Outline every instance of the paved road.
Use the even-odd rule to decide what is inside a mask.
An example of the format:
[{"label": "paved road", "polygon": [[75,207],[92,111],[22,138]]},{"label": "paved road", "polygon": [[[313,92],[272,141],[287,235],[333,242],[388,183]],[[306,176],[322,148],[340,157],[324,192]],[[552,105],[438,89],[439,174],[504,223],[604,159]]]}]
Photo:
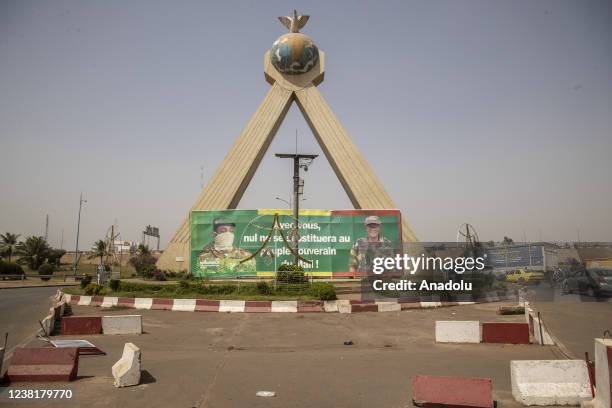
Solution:
[{"label": "paved road", "polygon": [[584,358],[584,352],[588,352],[592,360],[594,353],[594,339],[603,337],[604,330],[612,330],[612,298],[595,298],[584,295],[563,295],[560,289],[554,290],[544,284],[535,288],[531,288],[529,298],[536,310],[541,312],[542,319],[553,335],[559,339],[572,353],[574,358]]},{"label": "paved road", "polygon": [[16,346],[30,337],[37,331],[39,327],[38,320],[41,320],[47,313],[51,305],[49,298],[57,291],[57,287],[44,287],[36,288],[0,289],[0,336],[4,342],[4,333],[8,332],[9,336],[7,350],[7,355]]},{"label": "paved road", "polygon": [[[511,395],[509,360],[522,359],[555,359],[560,354],[557,348],[529,345],[481,344],[435,344],[435,320],[525,321],[523,316],[500,316],[495,313],[501,302],[477,305],[401,312],[344,314],[332,313],[200,313],[142,310],[144,335],[107,335],[77,336],[90,340],[108,354],[101,356],[83,356],[79,359],[78,380],[60,386],[74,391],[71,401],[59,401],[58,406],[100,408],[117,407],[128,408],[145,406],[149,408],[184,407],[206,408],[363,407],[411,407],[411,380],[418,374],[462,376],[492,378],[495,398],[503,408],[521,408]],[[112,386],[111,367],[120,358],[125,342],[132,342],[142,349],[142,385],[118,389]],[[73,305],[75,315],[101,315],[135,313],[127,310],[113,310]],[[44,406],[40,401],[22,401],[9,404],[6,387],[4,393],[0,387],[0,406],[20,408]],[[9,389],[58,388],[58,384],[16,384]],[[275,398],[256,397],[256,391],[276,391]],[[348,340],[355,342],[350,347],[342,344]]]}]

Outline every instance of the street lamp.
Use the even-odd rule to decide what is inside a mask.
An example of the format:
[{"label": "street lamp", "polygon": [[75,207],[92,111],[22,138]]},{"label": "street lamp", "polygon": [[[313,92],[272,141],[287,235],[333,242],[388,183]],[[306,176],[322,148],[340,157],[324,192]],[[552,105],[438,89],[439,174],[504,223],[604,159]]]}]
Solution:
[{"label": "street lamp", "polygon": [[[294,226],[295,234],[293,234],[293,241],[295,253],[298,254],[299,228],[299,206],[300,196],[303,192],[304,183],[300,178],[300,169],[307,171],[312,162],[319,155],[305,154],[299,154],[275,154],[276,157],[281,158],[292,159],[293,163],[293,198],[292,200],[293,208]],[[294,265],[298,265],[298,256],[294,254]]]},{"label": "street lamp", "polygon": [[78,255],[78,248],[80,229],[80,223],[82,204],[87,202],[87,200],[83,200],[82,195],[82,191],[80,195],[78,216],[77,229],[76,242],[75,255],[73,267],[74,274],[75,278],[77,273]]},{"label": "street lamp", "polygon": [[[282,201],[288,205],[290,209],[292,206],[292,205],[291,201],[288,201],[280,197],[275,197],[276,200]],[[305,198],[301,198],[300,201],[304,201],[307,199]]]}]

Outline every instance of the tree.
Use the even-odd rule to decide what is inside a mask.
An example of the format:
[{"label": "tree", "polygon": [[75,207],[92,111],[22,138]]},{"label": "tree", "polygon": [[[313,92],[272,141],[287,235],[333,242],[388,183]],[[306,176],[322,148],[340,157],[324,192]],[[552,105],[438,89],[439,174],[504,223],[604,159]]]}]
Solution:
[{"label": "tree", "polygon": [[137,254],[130,259],[129,262],[134,268],[138,275],[145,277],[149,277],[153,275],[157,270],[156,265],[156,259],[151,252],[147,245],[140,244],[138,247]]},{"label": "tree", "polygon": [[62,249],[57,249],[51,248],[53,249],[50,249],[47,262],[57,267],[61,267],[61,258],[65,255],[67,251]]},{"label": "tree", "polygon": [[108,255],[108,250],[106,242],[103,240],[99,240],[94,243],[93,248],[92,247],[93,251],[87,258],[91,259],[99,257],[100,259],[100,264],[103,264],[103,258]]},{"label": "tree", "polygon": [[504,238],[502,242],[504,243],[502,244],[510,245],[514,243],[513,239],[506,236],[504,236]]},{"label": "tree", "polygon": [[4,234],[0,234],[0,252],[8,257],[8,262],[11,262],[12,255],[16,253],[17,244],[19,243],[19,239],[20,235],[7,232]]},{"label": "tree", "polygon": [[151,251],[148,245],[143,244],[139,244],[137,250],[138,255],[150,255],[151,253]]},{"label": "tree", "polygon": [[51,249],[45,239],[40,236],[30,236],[23,242],[18,243],[16,249],[16,253],[21,256],[19,260],[19,263],[27,265],[31,270],[37,270],[47,259]]}]

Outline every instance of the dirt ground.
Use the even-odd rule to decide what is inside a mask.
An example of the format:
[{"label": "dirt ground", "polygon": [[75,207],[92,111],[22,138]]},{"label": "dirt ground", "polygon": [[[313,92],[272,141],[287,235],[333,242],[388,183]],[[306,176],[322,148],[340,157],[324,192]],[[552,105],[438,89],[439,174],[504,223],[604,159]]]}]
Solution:
[{"label": "dirt ground", "polygon": [[[79,362],[79,379],[71,383],[39,384],[14,384],[13,389],[37,388],[72,389],[74,393],[72,400],[57,401],[58,406],[124,407],[411,407],[411,379],[417,374],[450,375],[491,378],[498,407],[521,407],[511,397],[509,360],[518,359],[563,359],[557,348],[528,345],[473,344],[467,345],[435,344],[434,325],[437,320],[524,321],[524,316],[499,316],[494,312],[505,302],[447,308],[378,313],[341,314],[334,313],[292,314],[203,313],[137,310],[106,310],[94,307],[72,306],[76,315],[142,314],[145,333],[138,335],[57,336],[61,338],[86,338],[107,352],[107,356],[82,356]],[[133,342],[142,349],[143,384],[118,390],[112,386],[111,366],[120,358],[125,342]],[[8,404],[8,387],[1,387],[0,404],[19,407],[53,405],[51,400]],[[274,398],[255,397],[256,391],[276,391]],[[345,346],[343,342],[352,340],[355,345]]]}]

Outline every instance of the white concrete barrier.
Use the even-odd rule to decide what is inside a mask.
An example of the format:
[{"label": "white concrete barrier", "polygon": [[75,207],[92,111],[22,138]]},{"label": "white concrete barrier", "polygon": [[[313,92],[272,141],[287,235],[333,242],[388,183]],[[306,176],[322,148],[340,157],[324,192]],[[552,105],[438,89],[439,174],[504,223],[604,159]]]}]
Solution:
[{"label": "white concrete barrier", "polygon": [[324,308],[325,312],[338,312],[338,305],[336,300],[332,300],[334,301],[324,301]]},{"label": "white concrete barrier", "polygon": [[536,344],[555,345],[554,341],[547,330],[543,322],[543,319],[539,319],[535,313],[531,313],[533,324],[533,333]]},{"label": "white concrete barrier", "polygon": [[343,299],[345,300],[336,300],[337,304],[338,312],[341,313],[352,313],[352,308],[349,300]]},{"label": "white concrete barrier", "polygon": [[196,300],[194,299],[174,299],[172,309],[172,311],[187,311],[191,312],[195,311],[196,304]]},{"label": "white concrete barrier", "polygon": [[514,399],[524,405],[579,405],[583,401],[589,401],[592,397],[587,367],[585,361],[581,360],[515,360],[510,363],[512,392]]},{"label": "white concrete barrier", "polygon": [[280,312],[297,313],[297,301],[272,301],[271,304],[271,312]]},{"label": "white concrete barrier", "polygon": [[150,310],[152,306],[153,300],[152,298],[135,298],[134,304],[134,308],[139,309],[143,309]]},{"label": "white concrete barrier", "polygon": [[105,296],[101,305],[102,308],[107,308],[115,306],[117,306],[118,302],[118,297],[111,297]]},{"label": "white concrete barrier", "polygon": [[139,348],[132,343],[126,343],[123,352],[121,359],[116,362],[112,367],[112,372],[114,379],[114,387],[123,387],[137,385],[139,384],[141,375],[141,352]]},{"label": "white concrete barrier", "polygon": [[245,301],[241,300],[220,300],[219,307],[219,312],[244,312],[245,306]]},{"label": "white concrete barrier", "polygon": [[610,355],[612,352],[608,350],[612,348],[612,339],[606,338],[604,339],[595,339],[595,381],[597,385],[594,403],[594,408],[605,408],[612,407],[612,374],[609,369],[612,365],[612,361],[610,361]]},{"label": "white concrete barrier", "polygon": [[421,308],[437,308],[442,306],[442,303],[438,301],[421,301],[420,304]]},{"label": "white concrete barrier", "polygon": [[142,334],[142,315],[114,315],[112,316],[102,316],[102,330],[103,334]]},{"label": "white concrete barrier", "polygon": [[479,321],[436,321],[435,330],[435,334],[436,342],[441,343],[480,343],[481,339],[481,326]]},{"label": "white concrete barrier", "polygon": [[51,314],[46,316],[41,322],[46,334],[46,335],[51,336],[53,332],[55,323],[54,312],[52,307],[51,310]]},{"label": "white concrete barrier", "polygon": [[79,300],[77,304],[78,305],[82,305],[86,306],[90,305],[92,296],[80,296]]}]

